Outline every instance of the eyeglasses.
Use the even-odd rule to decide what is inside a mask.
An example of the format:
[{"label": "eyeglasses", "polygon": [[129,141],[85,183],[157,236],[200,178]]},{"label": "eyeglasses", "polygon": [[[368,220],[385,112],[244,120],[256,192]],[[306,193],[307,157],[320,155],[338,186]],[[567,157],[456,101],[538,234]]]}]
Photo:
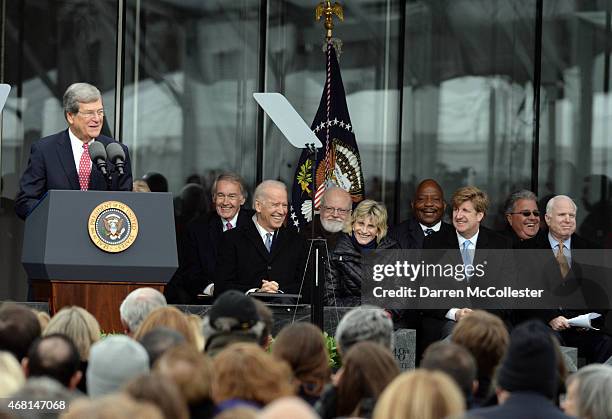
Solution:
[{"label": "eyeglasses", "polygon": [[532,215],[533,213],[533,216],[538,217],[540,216],[540,211],[536,210],[531,211],[527,210],[523,211],[517,212],[511,212],[510,214],[512,215],[519,214],[525,217],[528,217]]},{"label": "eyeglasses", "polygon": [[232,201],[239,200],[241,197],[242,196],[234,193],[228,194],[227,195],[223,193],[216,193],[215,198],[218,200],[225,200],[226,198]]},{"label": "eyeglasses", "polygon": [[98,109],[100,110],[81,112],[83,111],[79,111],[76,113],[79,113],[84,116],[85,119],[91,119],[95,117],[96,115],[101,118],[104,117],[104,113],[105,113],[103,109]]},{"label": "eyeglasses", "polygon": [[345,215],[352,211],[349,209],[336,208],[327,206],[321,206],[322,210],[328,213],[336,213],[339,215]]}]

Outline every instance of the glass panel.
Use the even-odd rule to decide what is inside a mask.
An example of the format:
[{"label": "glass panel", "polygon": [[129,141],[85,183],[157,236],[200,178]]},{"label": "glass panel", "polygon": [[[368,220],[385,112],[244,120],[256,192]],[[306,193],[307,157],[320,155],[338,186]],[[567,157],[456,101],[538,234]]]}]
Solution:
[{"label": "glass panel", "polygon": [[219,171],[233,170],[244,176],[248,185],[254,182],[256,166],[256,105],[251,95],[256,91],[258,76],[259,0],[244,0],[237,2],[218,0],[203,1],[127,0],[125,81],[122,138],[131,150],[133,170],[136,178],[152,171],[162,173],[167,179],[171,191],[178,194],[188,181],[203,183],[206,189]]},{"label": "glass panel", "polygon": [[492,201],[484,224],[497,229],[505,226],[502,205],[511,190],[530,187],[533,125],[533,66],[536,0],[489,1],[471,0],[421,0],[407,3],[406,25],[401,168],[402,177],[401,220],[407,217],[416,185],[423,179],[431,177],[440,182],[448,202],[456,189],[462,186],[473,185],[485,190]]},{"label": "glass panel", "polygon": [[612,115],[612,95],[610,91],[610,45],[612,37],[610,9],[610,1],[578,1],[546,1],[543,25],[542,97],[539,188],[543,201],[555,194],[564,194],[572,197],[578,206],[577,219],[577,232],[588,239],[612,248],[612,143],[610,139]]},{"label": "glass panel", "polygon": [[117,0],[23,0],[5,2],[7,20],[1,23],[5,36],[5,45],[2,82],[10,84],[12,88],[3,116],[2,127],[1,157],[2,185],[0,207],[0,299],[25,300],[27,283],[20,261],[23,231],[23,223],[14,214],[14,200],[18,190],[19,179],[27,163],[31,144],[39,138],[66,129],[61,102],[63,94],[69,84],[80,81],[92,83],[103,92],[106,112],[104,134],[111,135],[114,124],[117,12]]},{"label": "glass panel", "polygon": [[[393,192],[396,168],[395,157],[398,139],[398,124],[399,96],[397,87],[398,51],[398,37],[400,18],[400,0],[344,2],[344,22],[337,22],[333,35],[343,41],[339,62],[347,98],[348,107],[363,167],[366,197],[384,202],[393,218],[394,199]],[[325,36],[323,21],[315,22],[314,3],[305,6],[301,3],[283,0],[270,0],[267,54],[266,88],[267,92],[280,92],[284,94],[310,127],[314,118],[324,89],[326,59],[322,47]],[[281,179],[291,188],[297,162],[301,151],[293,148],[266,117],[264,148],[264,178]]]}]

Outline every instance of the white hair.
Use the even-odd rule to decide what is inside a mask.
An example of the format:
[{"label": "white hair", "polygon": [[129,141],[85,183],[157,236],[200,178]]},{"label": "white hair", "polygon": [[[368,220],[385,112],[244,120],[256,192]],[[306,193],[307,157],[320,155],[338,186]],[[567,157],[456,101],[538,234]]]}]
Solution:
[{"label": "white hair", "polygon": [[573,200],[568,196],[564,195],[556,195],[547,202],[546,209],[546,214],[550,215],[552,213],[553,209],[558,201],[562,199],[566,199],[570,201],[572,204],[576,213],[577,209],[577,206]]},{"label": "white hair", "polygon": [[267,197],[267,189],[272,188],[277,188],[282,189],[287,193],[287,188],[284,183],[276,180],[264,180],[257,186],[254,192],[253,197],[253,208],[255,208],[255,202],[260,201],[265,197]]},{"label": "white hair", "polygon": [[120,307],[120,313],[121,319],[127,326],[130,332],[135,332],[150,312],[158,308],[168,306],[164,295],[157,290],[149,287],[143,287],[132,291],[123,301]]}]

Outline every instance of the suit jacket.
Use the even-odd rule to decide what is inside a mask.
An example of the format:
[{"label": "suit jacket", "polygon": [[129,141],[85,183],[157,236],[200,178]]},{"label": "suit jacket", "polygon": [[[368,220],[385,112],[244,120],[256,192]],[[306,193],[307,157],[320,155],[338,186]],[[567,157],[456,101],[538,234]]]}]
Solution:
[{"label": "suit jacket", "polygon": [[[293,230],[283,227],[278,229],[273,240],[271,252],[268,252],[258,231],[252,220],[242,226],[231,230],[223,234],[220,245],[214,281],[215,287],[215,298],[230,288],[245,292],[253,288],[261,287],[263,279],[279,282],[279,289],[285,293],[299,293],[304,271],[306,255],[306,240]],[[309,288],[305,283],[301,293],[306,297]]]},{"label": "suit jacket", "polygon": [[[179,244],[179,268],[168,285],[167,299],[176,303],[197,303],[197,296],[209,284],[214,283],[214,276],[217,262],[219,246],[223,232],[223,225],[220,216],[213,210],[196,218],[187,225]],[[236,228],[252,222],[251,218],[254,211],[246,208],[241,208],[238,215]]]},{"label": "suit jacket", "polygon": [[[527,310],[522,313],[522,317],[535,317],[539,318],[547,323],[554,318],[561,315],[569,318],[595,310],[605,316],[607,311],[597,309],[603,309],[609,307],[608,294],[605,285],[606,273],[603,269],[604,262],[596,266],[591,265],[582,259],[578,251],[590,249],[598,249],[597,245],[575,234],[571,236],[570,251],[572,255],[571,266],[567,276],[563,279],[548,237],[548,230],[544,232],[541,236],[529,241],[530,249],[538,250],[522,265],[523,269],[528,269],[533,277],[540,281],[537,285],[561,298],[553,305],[559,309],[533,310]],[[567,309],[567,302],[574,304],[583,304],[585,309]],[[603,317],[597,321],[604,321]]]},{"label": "suit jacket", "polygon": [[[47,192],[52,189],[67,190],[80,190],[77,170],[67,129],[56,134],[43,138],[32,144],[29,161],[20,181],[20,189],[16,197],[15,211],[20,218],[25,219]],[[133,183],[129,153],[126,146],[119,143],[123,149],[126,157],[123,176],[119,177],[117,173],[112,174],[111,190],[131,191]],[[108,190],[108,186],[104,177],[93,162],[88,189],[95,190]],[[101,135],[95,140],[106,146],[115,140],[105,136]],[[114,166],[108,161],[107,168],[110,172],[114,170]]]},{"label": "suit jacket", "polygon": [[[425,237],[425,235],[418,221],[414,217],[392,227],[389,232],[388,236],[398,242],[401,249],[422,249]],[[455,231],[454,227],[450,224],[442,222],[441,227],[438,233],[447,234]]]},{"label": "suit jacket", "polygon": [[[498,286],[507,279],[508,283],[502,285],[512,285],[516,274],[511,252],[511,241],[485,227],[480,226],[472,265],[482,264],[486,261],[485,275],[481,278],[477,279],[479,285],[485,288],[489,286]],[[450,232],[439,232],[424,239],[424,249],[432,249],[449,250],[443,254],[435,254],[441,259],[435,260],[425,260],[430,263],[453,264],[451,265],[463,264],[456,231],[454,229]],[[444,316],[451,307],[447,309],[434,309],[424,310],[422,314],[422,347],[426,348],[427,344],[443,338],[442,334],[448,321]],[[512,314],[508,308],[500,307],[488,311],[500,317],[509,328],[511,324]],[[463,306],[454,306],[458,308],[468,307],[479,308],[479,301],[466,299]],[[454,283],[459,288],[466,288],[466,281]],[[447,288],[454,285],[445,280],[443,288]],[[425,254],[425,258],[433,256]]]},{"label": "suit jacket", "polygon": [[517,418],[526,419],[571,419],[566,415],[548,399],[542,395],[532,392],[513,392],[505,403],[501,405],[471,410],[468,417],[487,419],[513,419]]}]

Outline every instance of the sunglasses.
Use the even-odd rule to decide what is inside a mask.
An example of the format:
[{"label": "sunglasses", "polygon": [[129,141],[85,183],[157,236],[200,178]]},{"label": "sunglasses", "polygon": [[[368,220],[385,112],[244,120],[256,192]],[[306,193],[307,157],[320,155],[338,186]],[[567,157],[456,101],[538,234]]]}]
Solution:
[{"label": "sunglasses", "polygon": [[525,211],[515,212],[509,213],[512,215],[519,214],[525,217],[528,217],[532,215],[533,213],[533,216],[538,217],[540,216],[540,211],[536,210],[532,211],[526,210]]}]

